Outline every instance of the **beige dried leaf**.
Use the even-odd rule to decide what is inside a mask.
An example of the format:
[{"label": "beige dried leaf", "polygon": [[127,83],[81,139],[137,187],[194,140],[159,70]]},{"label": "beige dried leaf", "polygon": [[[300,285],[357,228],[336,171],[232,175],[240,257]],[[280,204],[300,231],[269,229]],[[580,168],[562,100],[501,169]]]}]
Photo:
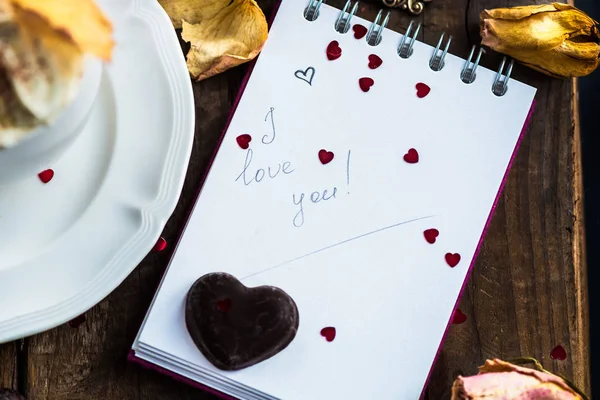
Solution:
[{"label": "beige dried leaf", "polygon": [[231,0],[159,0],[159,2],[169,16],[175,28],[180,30],[182,27],[182,22],[185,21],[191,24],[195,24],[201,21],[214,18],[220,11],[226,7]]},{"label": "beige dried leaf", "polygon": [[190,43],[190,49],[187,55],[187,66],[191,76],[196,80],[203,80],[236,66],[254,59],[261,52],[268,35],[268,24],[262,11],[254,0],[230,0],[226,1],[206,0],[160,0],[161,4],[169,15],[175,27],[182,27],[182,39]]},{"label": "beige dried leaf", "polygon": [[600,33],[597,26],[597,22],[580,10],[570,5],[555,2],[551,4],[501,8],[483,11],[480,15],[482,44],[511,57],[534,69],[554,77],[575,77],[588,75],[598,67],[600,51]]}]

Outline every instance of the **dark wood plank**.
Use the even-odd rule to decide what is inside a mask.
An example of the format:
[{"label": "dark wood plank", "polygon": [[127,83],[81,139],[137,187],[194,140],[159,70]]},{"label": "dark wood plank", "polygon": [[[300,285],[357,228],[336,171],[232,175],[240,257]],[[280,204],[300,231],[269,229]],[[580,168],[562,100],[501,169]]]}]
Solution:
[{"label": "dark wood plank", "polygon": [[[521,148],[460,306],[468,317],[467,322],[452,327],[433,372],[428,392],[429,399],[447,399],[453,379],[459,374],[473,374],[486,358],[497,357],[533,356],[541,360],[547,368],[572,378],[583,390],[589,390],[589,362],[587,350],[587,289],[583,261],[583,232],[579,159],[579,142],[572,82],[554,80],[518,66],[514,76],[539,88],[537,109],[527,136]],[[147,399],[209,399],[213,397],[157,374],[127,363],[126,357],[173,248],[169,247],[165,251],[148,255],[132,275],[106,299],[87,313],[85,322],[77,328],[64,326],[30,338],[27,343],[28,358],[25,377],[20,377],[31,399],[94,399],[98,398]],[[194,84],[197,117],[196,136],[192,157],[181,200],[163,233],[168,241],[173,241],[181,228],[225,122],[246,67],[239,67],[203,82]],[[425,23],[419,39],[434,45],[443,30],[453,35],[452,53],[466,57],[469,46],[465,25],[465,0],[433,0],[425,14],[415,19]],[[477,41],[477,15],[485,6],[492,7],[526,4],[530,0],[481,0],[471,5],[469,11],[471,36]],[[403,33],[412,17],[395,11],[388,27]],[[552,361],[548,355],[557,343],[568,349],[566,361]],[[378,10],[374,5],[361,5],[360,15],[372,19]],[[493,54],[487,54],[482,64],[495,69],[500,58]],[[0,360],[11,359],[10,347],[2,346],[0,350]],[[268,16],[274,0],[258,1]],[[329,4],[341,7],[345,0],[329,0]],[[0,375],[1,383],[10,378],[2,368]]]},{"label": "dark wood plank", "polygon": [[[536,111],[516,159],[460,306],[469,318],[464,324],[452,326],[433,373],[428,393],[430,399],[449,398],[452,380],[459,374],[474,374],[485,359],[496,357],[506,359],[522,356],[534,356],[548,369],[572,379],[580,388],[589,393],[590,387],[588,337],[587,282],[585,272],[583,210],[578,121],[574,81],[552,79],[517,65],[513,76],[538,88]],[[430,11],[425,17],[424,40],[434,45],[442,29],[454,35],[453,52],[465,58],[470,48],[466,31],[474,41],[478,40],[478,16],[482,9],[530,4],[529,0],[514,0],[508,1],[480,0],[472,3],[467,13],[469,24],[468,31],[463,24],[465,13],[460,7],[463,1],[432,1]],[[551,360],[551,349],[561,344],[567,350],[567,359],[563,361]],[[481,64],[496,70],[501,58],[498,54],[488,53]]]},{"label": "dark wood plank", "polygon": [[17,389],[17,350],[15,342],[10,342],[12,343],[0,344],[0,388],[4,388]]}]

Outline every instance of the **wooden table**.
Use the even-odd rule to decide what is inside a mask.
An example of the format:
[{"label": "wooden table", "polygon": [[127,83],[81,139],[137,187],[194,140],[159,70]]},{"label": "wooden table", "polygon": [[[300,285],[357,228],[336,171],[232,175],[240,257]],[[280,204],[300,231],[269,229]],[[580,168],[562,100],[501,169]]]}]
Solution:
[{"label": "wooden table", "polygon": [[[571,379],[588,394],[590,389],[588,334],[588,316],[580,155],[575,82],[551,79],[518,65],[513,76],[538,88],[537,105],[531,126],[523,142],[460,306],[467,317],[466,323],[452,326],[433,373],[427,393],[429,400],[448,399],[453,379],[460,374],[474,374],[486,358],[536,357],[548,369]],[[85,314],[85,321],[76,328],[66,325],[10,344],[0,345],[0,387],[14,387],[32,399],[209,399],[213,397],[126,362],[126,356],[153,296],[172,250],[169,246],[164,252],[149,254],[135,271],[107,298]],[[194,85],[197,118],[195,143],[185,186],[178,207],[164,230],[166,241],[174,241],[199,185],[242,79],[246,67],[239,67]],[[451,53],[467,58],[470,48],[468,36],[478,42],[478,15],[483,9],[533,3],[527,0],[475,0],[465,9],[466,0],[433,0],[418,20],[424,23],[419,39],[435,46],[442,30],[454,36]],[[412,17],[396,10],[388,26],[403,33]],[[550,359],[551,350],[558,344],[566,348],[567,358],[563,361]],[[361,5],[359,14],[372,21],[377,11],[375,6]],[[501,57],[488,53],[481,63],[496,70]],[[274,4],[272,0],[258,1],[268,16]],[[330,0],[329,4],[340,8],[345,0]],[[464,28],[468,16],[469,29]],[[469,114],[467,103],[463,112]],[[498,123],[500,116],[489,124]]]}]

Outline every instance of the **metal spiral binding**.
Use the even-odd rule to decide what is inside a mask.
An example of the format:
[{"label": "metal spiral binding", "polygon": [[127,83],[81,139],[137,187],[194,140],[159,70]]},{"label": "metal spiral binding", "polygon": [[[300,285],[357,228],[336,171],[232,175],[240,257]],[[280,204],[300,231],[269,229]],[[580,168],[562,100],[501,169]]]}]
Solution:
[{"label": "metal spiral binding", "polygon": [[429,62],[429,65],[432,70],[437,72],[441,71],[444,66],[444,61],[449,49],[452,40],[452,36],[450,35],[447,42],[445,47],[441,55],[438,55],[442,43],[446,33],[442,33],[437,45],[431,58]]},{"label": "metal spiral binding", "polygon": [[460,75],[461,80],[466,84],[470,84],[474,82],[476,77],[476,71],[479,65],[480,60],[483,53],[485,52],[483,48],[481,48],[476,59],[474,63],[471,62],[476,48],[476,46],[474,45]]},{"label": "metal spiral binding", "polygon": [[[503,72],[508,57],[504,57],[495,77],[492,87],[492,92],[497,96],[504,96],[508,89],[508,85],[514,65],[514,59],[510,61],[504,76]],[[414,21],[411,21],[397,48],[398,55],[402,58],[407,59],[412,55],[415,41],[423,24],[419,23],[413,33]],[[486,51],[481,47],[474,62],[472,61],[477,46],[474,45],[459,77],[466,84],[472,84],[476,78],[476,72],[482,56]],[[448,35],[448,40],[442,51],[441,48],[446,34],[443,32],[429,61],[429,66],[433,71],[440,72],[444,67],[444,63],[453,37]],[[380,26],[379,24],[384,10],[380,10],[375,20],[369,28],[366,37],[367,43],[372,46],[376,46],[381,42],[383,32],[389,21],[391,13],[389,10]],[[356,13],[358,8],[358,0],[352,7],[352,0],[348,0],[339,15],[333,28],[338,32],[344,34],[350,30],[350,21]],[[310,0],[304,11],[304,17],[310,21],[315,21],[318,17],[323,0]]]},{"label": "metal spiral binding", "polygon": [[350,22],[352,18],[356,13],[358,8],[358,0],[354,5],[349,13],[347,11],[350,7],[353,1],[348,0],[339,15],[334,26],[336,31],[343,34],[347,33],[350,28]]},{"label": "metal spiral binding", "polygon": [[497,96],[503,96],[507,92],[509,79],[514,65],[514,60],[511,59],[505,76],[502,75],[507,58],[504,57],[496,75],[494,82],[492,86],[492,92]]},{"label": "metal spiral binding", "polygon": [[391,13],[391,11],[388,11],[384,20],[382,24],[378,28],[379,21],[380,21],[383,10],[380,10],[376,17],[375,21],[371,24],[367,33],[366,38],[368,44],[372,46],[377,46],[381,42],[383,30],[388,24]]},{"label": "metal spiral binding", "polygon": [[309,21],[314,21],[318,18],[319,14],[319,10],[323,2],[323,0],[310,0],[310,1],[307,7],[305,8],[304,13],[304,17]]},{"label": "metal spiral binding", "polygon": [[[421,28],[421,23],[419,23],[411,39],[410,36],[414,23],[414,21],[411,21],[404,36],[402,38],[398,47],[397,54],[402,58],[407,59],[412,55],[413,51],[413,47],[417,36]],[[410,38],[410,42],[406,43],[408,38]]]}]

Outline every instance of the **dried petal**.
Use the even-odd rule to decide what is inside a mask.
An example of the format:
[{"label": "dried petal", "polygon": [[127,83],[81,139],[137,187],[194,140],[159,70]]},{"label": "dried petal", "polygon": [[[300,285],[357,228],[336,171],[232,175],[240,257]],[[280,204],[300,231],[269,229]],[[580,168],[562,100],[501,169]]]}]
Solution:
[{"label": "dried petal", "polygon": [[573,6],[559,3],[537,6],[525,6],[487,10],[481,12],[481,26],[482,44],[510,56],[532,68],[554,77],[572,77],[588,75],[596,69],[600,61],[600,36],[597,26],[597,22]]},{"label": "dried petal", "polygon": [[268,35],[268,26],[264,14],[254,0],[231,0],[227,1],[207,0],[160,0],[161,4],[170,16],[175,27],[182,27],[182,38],[192,45],[187,55],[187,66],[192,77],[197,80],[205,79],[253,59],[260,53]]},{"label": "dried petal", "polygon": [[460,376],[455,380],[452,390],[452,400],[476,400],[480,399],[491,400],[502,400],[506,399],[523,400],[582,400],[581,396],[574,391],[564,380],[552,374],[518,366],[498,359],[486,360],[485,364],[479,368],[479,374],[471,377],[464,377]]},{"label": "dried petal", "polygon": [[185,21],[191,24],[199,23],[200,21],[214,18],[222,9],[229,6],[227,0],[158,0],[169,16],[175,28],[178,29],[182,28],[182,22]]}]

